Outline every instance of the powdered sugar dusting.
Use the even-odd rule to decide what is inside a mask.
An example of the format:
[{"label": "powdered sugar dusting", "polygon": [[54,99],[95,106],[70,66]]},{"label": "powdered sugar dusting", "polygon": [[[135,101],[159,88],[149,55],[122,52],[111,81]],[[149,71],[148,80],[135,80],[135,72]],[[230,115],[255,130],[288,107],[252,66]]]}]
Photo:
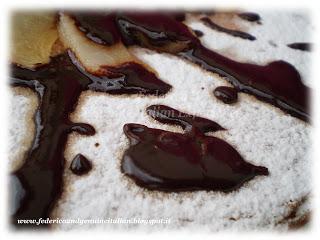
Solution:
[{"label": "powdered sugar dusting", "polygon": [[[193,64],[167,54],[161,54],[138,48],[133,48],[132,53],[158,71],[160,78],[173,86],[173,90],[163,97],[129,96],[114,96],[89,92],[83,93],[76,111],[72,117],[72,121],[89,123],[94,126],[97,132],[95,136],[85,137],[74,134],[70,135],[66,153],[66,162],[64,178],[66,189],[51,217],[88,219],[99,218],[144,218],[148,219],[171,218],[171,224],[165,225],[88,224],[84,225],[67,224],[54,226],[60,229],[81,229],[92,228],[115,229],[139,228],[148,231],[152,230],[186,228],[197,231],[202,230],[216,231],[225,230],[277,229],[282,230],[288,229],[288,222],[283,220],[290,212],[290,203],[298,202],[311,192],[310,126],[303,122],[286,114],[272,106],[258,101],[253,97],[240,93],[238,103],[234,105],[226,105],[214,98],[212,92],[216,86],[229,85],[226,81],[215,75],[201,69]],[[183,112],[210,119],[218,123],[228,130],[212,134],[224,139],[236,149],[249,163],[268,167],[270,176],[259,176],[248,182],[238,190],[228,193],[202,191],[181,193],[170,193],[150,192],[139,187],[120,172],[120,164],[122,153],[128,146],[128,141],[122,130],[124,123],[137,123],[152,127],[174,131],[182,131],[176,127],[160,124],[146,115],[145,108],[153,104],[164,104]],[[201,22],[193,22],[189,25],[206,33],[201,39],[206,46],[224,52],[225,48],[229,48],[233,56],[238,59],[261,63],[282,59],[291,62],[307,79],[310,54],[286,48],[285,44],[297,41],[308,41],[310,38],[298,39],[297,34],[312,29],[303,16],[296,18],[294,14],[261,13],[262,25],[253,25],[248,29],[249,33],[257,37],[257,41],[249,41],[224,35],[207,28]],[[68,168],[74,156],[79,152],[92,161],[93,168],[86,176],[74,176]],[[310,211],[311,205],[307,202],[297,213],[299,217]],[[273,40],[280,47],[276,49],[267,42]],[[290,29],[296,21],[295,30]],[[277,24],[267,24],[270,20]],[[306,21],[299,26],[298,21]],[[100,143],[97,148],[94,143]]]},{"label": "powdered sugar dusting", "polygon": [[205,33],[201,40],[204,45],[236,60],[261,64],[265,64],[271,61],[280,60],[286,61],[294,65],[300,73],[307,84],[310,84],[310,53],[295,50],[287,47],[287,44],[298,42],[309,42],[312,33],[315,29],[315,27],[310,21],[307,15],[300,13],[274,11],[276,12],[259,12],[262,24],[250,23],[239,18],[239,22],[248,28],[248,33],[256,37],[256,41],[250,41],[233,37],[224,33],[215,31],[205,26],[202,22],[189,20],[188,25],[193,29],[198,29]]},{"label": "powdered sugar dusting", "polygon": [[[66,179],[73,189],[64,196],[65,200],[60,203],[58,210],[60,217],[87,218],[95,217],[106,218],[131,218],[135,217],[148,218],[171,218],[172,223],[168,225],[158,225],[149,228],[168,228],[185,227],[198,229],[200,226],[214,231],[228,228],[235,229],[243,229],[270,228],[275,226],[290,209],[286,205],[289,200],[298,201],[310,192],[310,159],[307,153],[310,145],[309,133],[310,129],[301,121],[283,114],[274,108],[251,99],[244,94],[240,94],[240,103],[234,106],[225,105],[213,98],[210,91],[216,86],[222,85],[224,81],[207,73],[190,64],[167,55],[145,53],[144,51],[135,51],[140,53],[139,57],[156,69],[160,73],[160,78],[173,85],[173,91],[164,98],[130,97],[117,97],[105,95],[93,96],[85,98],[77,119],[94,125],[98,133],[94,137],[77,139],[69,150],[67,163],[72,160],[73,154],[80,152],[93,160],[94,168],[87,177],[78,178],[68,173]],[[123,133],[122,128],[125,123],[138,123],[153,127],[166,129],[170,127],[154,122],[145,113],[145,108],[152,104],[166,104],[179,110],[211,119],[219,123],[229,131],[219,134],[236,148],[245,159],[251,163],[268,167],[271,176],[265,177],[258,177],[248,183],[237,191],[227,194],[216,192],[207,193],[203,191],[188,193],[155,194],[151,193],[141,194],[144,190],[133,184],[121,174],[119,166],[122,152],[127,146],[128,142]],[[100,142],[99,150],[87,146],[95,142]],[[114,228],[114,225],[104,225],[99,227]],[[93,227],[90,225],[81,226],[81,228]],[[58,227],[67,228],[72,227],[65,225]]]},{"label": "powdered sugar dusting", "polygon": [[33,116],[35,112],[37,99],[36,94],[32,93],[29,89],[16,88],[12,91],[11,102],[11,107],[10,118],[11,122],[9,132],[9,156],[10,170],[13,171],[19,168],[23,162],[24,154],[30,149],[33,138],[34,130],[34,120]]}]

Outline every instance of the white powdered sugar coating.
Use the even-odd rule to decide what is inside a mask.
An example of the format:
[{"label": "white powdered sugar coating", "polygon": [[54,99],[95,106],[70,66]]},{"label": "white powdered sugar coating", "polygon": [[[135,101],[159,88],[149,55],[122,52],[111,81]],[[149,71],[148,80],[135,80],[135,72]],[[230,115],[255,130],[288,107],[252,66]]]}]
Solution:
[{"label": "white powdered sugar coating", "polygon": [[22,162],[22,158],[29,149],[31,145],[32,141],[32,136],[34,129],[33,115],[35,111],[36,101],[36,94],[32,94],[30,90],[23,90],[19,88],[20,91],[13,91],[11,99],[11,108],[9,119],[10,117],[9,140],[8,148],[9,156],[10,170],[15,170],[20,166]]},{"label": "white powdered sugar coating", "polygon": [[[91,137],[86,137],[75,134],[70,135],[66,153],[66,163],[64,176],[65,190],[51,217],[70,219],[106,219],[111,218],[172,219],[170,224],[141,225],[127,224],[92,224],[78,225],[68,224],[56,225],[55,229],[85,229],[89,228],[118,229],[142,229],[148,231],[166,229],[184,229],[200,231],[275,229],[285,230],[289,227],[284,218],[290,214],[290,205],[310,195],[311,187],[310,126],[272,106],[263,103],[248,95],[240,93],[238,102],[234,105],[226,105],[214,98],[212,92],[216,86],[229,85],[225,80],[177,57],[136,48],[132,50],[136,56],[156,70],[160,78],[174,87],[165,97],[127,96],[118,96],[88,92],[82,94],[80,103],[72,117],[72,121],[89,123],[95,127],[97,133]],[[151,127],[182,132],[176,127],[161,124],[148,117],[144,109],[153,104],[165,104],[180,111],[210,119],[218,123],[228,130],[212,134],[229,142],[249,163],[268,167],[270,176],[258,176],[237,190],[229,193],[199,191],[182,193],[172,193],[150,192],[136,185],[119,171],[122,153],[128,146],[128,141],[123,132],[123,125],[127,123],[138,123]],[[251,24],[248,32],[257,37],[256,42],[236,38],[208,29],[201,23],[189,23],[194,28],[199,29],[206,34],[201,39],[205,45],[213,49],[232,48],[238,60],[262,63],[280,59],[287,60],[295,66],[303,76],[307,76],[310,59],[310,53],[289,49],[286,44],[299,41],[310,41],[304,33],[310,28],[305,16],[289,13],[259,13],[262,18],[262,25]],[[76,176],[68,169],[72,159],[79,152],[92,161],[93,169],[85,176]],[[297,211],[297,218],[312,210],[308,201]],[[267,43],[269,39],[277,43],[278,49]],[[17,106],[23,107],[23,101],[17,101]],[[12,134],[25,134],[22,130]],[[301,33],[301,39],[296,35]],[[100,143],[97,148],[94,143]],[[275,24],[267,23],[272,20]]]},{"label": "white powdered sugar coating", "polygon": [[288,47],[287,44],[298,42],[309,42],[313,31],[315,31],[315,26],[312,24],[307,15],[301,13],[285,12],[274,11],[276,12],[259,12],[262,25],[239,19],[239,25],[249,29],[245,31],[256,37],[256,41],[242,40],[236,37],[233,37],[225,33],[212,30],[200,21],[190,21],[189,26],[193,29],[198,29],[205,33],[201,39],[203,44],[212,49],[231,57],[235,60],[243,61],[260,64],[265,64],[271,61],[279,60],[283,60],[288,62],[295,66],[305,81],[310,85],[310,53],[293,49]]}]

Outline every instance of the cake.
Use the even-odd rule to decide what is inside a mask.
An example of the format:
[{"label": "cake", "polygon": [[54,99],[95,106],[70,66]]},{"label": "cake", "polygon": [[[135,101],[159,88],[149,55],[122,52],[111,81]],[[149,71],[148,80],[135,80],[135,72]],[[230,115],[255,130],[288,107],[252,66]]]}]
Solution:
[{"label": "cake", "polygon": [[[310,112],[308,98],[312,84],[310,80],[310,37],[313,27],[306,14],[291,12],[266,12],[252,13],[241,11],[223,12],[219,11],[187,12],[133,12],[62,12],[56,13],[34,14],[48,22],[37,38],[49,39],[38,58],[24,57],[21,50],[13,52],[11,72],[12,95],[9,160],[11,164],[10,191],[14,226],[20,227],[25,224],[17,224],[17,219],[55,219],[104,220],[106,223],[71,224],[65,223],[41,224],[56,230],[94,229],[145,230],[184,229],[199,231],[285,230],[306,227],[312,210],[311,165]],[[143,144],[154,130],[156,140],[159,136],[170,137],[159,143],[151,141],[151,145],[141,145],[150,152],[134,154],[132,147]],[[164,154],[170,160],[183,158],[194,162],[174,169],[165,164]],[[216,152],[221,149],[232,149],[233,154],[224,156]],[[149,156],[155,163],[152,168],[144,164]],[[193,170],[185,174],[190,165],[201,169],[196,174]],[[218,162],[211,168],[202,161]],[[21,12],[13,18],[27,19]],[[162,116],[152,116],[148,110],[153,106],[152,111]],[[192,141],[201,143],[200,151]],[[24,24],[25,29],[35,27],[30,24]],[[192,156],[199,150],[199,156]],[[31,51],[40,51],[31,47]]]}]

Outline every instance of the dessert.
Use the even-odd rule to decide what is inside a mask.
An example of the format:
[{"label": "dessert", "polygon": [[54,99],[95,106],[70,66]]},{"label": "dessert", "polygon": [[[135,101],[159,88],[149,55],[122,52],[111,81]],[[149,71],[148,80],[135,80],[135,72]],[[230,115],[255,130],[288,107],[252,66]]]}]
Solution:
[{"label": "dessert", "polygon": [[[309,204],[310,190],[310,159],[309,152],[310,110],[309,97],[311,90],[295,65],[280,58],[269,59],[264,63],[238,59],[211,47],[214,41],[208,42],[207,35],[218,34],[240,44],[265,44],[260,31],[268,19],[252,13],[224,13],[219,17],[220,13],[132,12],[59,12],[57,16],[57,30],[59,38],[53,46],[61,45],[48,63],[46,61],[31,65],[12,60],[11,86],[30,89],[37,94],[39,102],[35,114],[35,137],[30,147],[10,176],[12,223],[19,227],[18,219],[73,218],[171,218],[171,224],[150,226],[128,225],[133,228],[155,229],[200,228],[215,231],[225,229],[286,229],[306,220],[311,210]],[[49,227],[65,229],[81,227],[126,228],[129,226],[55,224]],[[247,26],[248,30],[236,29],[236,24],[226,25],[228,15]],[[291,49],[284,44],[285,51],[296,51],[295,54],[311,54]],[[300,22],[295,14],[281,17]],[[202,31],[201,41],[192,29]],[[295,35],[289,42],[307,41],[295,39]]]}]

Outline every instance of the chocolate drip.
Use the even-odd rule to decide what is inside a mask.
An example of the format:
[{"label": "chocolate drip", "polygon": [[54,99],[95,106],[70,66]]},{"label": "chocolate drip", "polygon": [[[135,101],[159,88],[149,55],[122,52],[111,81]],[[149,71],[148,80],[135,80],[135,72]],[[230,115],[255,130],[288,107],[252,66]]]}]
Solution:
[{"label": "chocolate drip", "polygon": [[[157,41],[159,35],[163,36],[161,41],[182,43],[183,47],[187,41],[187,48],[181,47],[185,50],[180,51],[176,49],[166,49],[164,46],[164,51],[180,56],[195,63],[208,71],[214,72],[226,77],[229,82],[239,91],[247,93],[255,96],[261,100],[273,104],[288,113],[305,121],[310,121],[308,100],[310,89],[302,83],[300,75],[296,69],[289,63],[282,61],[276,61],[264,66],[234,61],[202,46],[200,42],[189,30],[185,25],[175,20],[171,25],[172,19],[163,16],[165,24],[155,22],[148,26],[150,15],[143,15],[138,18],[131,16],[126,18],[131,22],[123,32],[130,32],[131,26],[134,26],[134,30],[137,31],[143,27],[143,31],[149,39],[143,39],[135,38],[135,44],[153,49],[153,43]],[[157,32],[156,36],[151,34]],[[176,38],[178,32],[180,35]]]},{"label": "chocolate drip", "polygon": [[296,43],[288,44],[287,46],[293,49],[304,51],[308,51],[311,52],[312,48],[312,44],[310,43],[304,43],[300,42],[302,43]]},{"label": "chocolate drip", "polygon": [[[84,123],[72,123],[69,119],[69,114],[74,111],[81,92],[87,90],[105,92],[111,94],[143,94],[164,95],[172,87],[158,79],[156,75],[139,64],[130,62],[114,67],[107,66],[102,67],[99,75],[88,73],[77,61],[70,51],[69,56],[65,54],[53,58],[48,65],[42,66],[33,71],[12,65],[11,85],[31,88],[37,93],[40,103],[34,118],[36,125],[35,137],[30,151],[26,154],[24,163],[21,168],[11,174],[12,204],[12,222],[18,226],[36,226],[34,225],[17,225],[17,219],[46,219],[60,196],[63,188],[62,176],[65,162],[64,151],[68,135],[72,131],[85,135],[92,135],[96,132],[93,127]],[[221,139],[204,135],[208,131],[224,130],[221,126],[209,120],[184,114],[174,109],[160,105],[148,107],[148,113],[158,121],[167,124],[177,124],[187,132],[182,134],[149,128],[136,124],[125,125],[124,130],[132,145],[126,152],[122,162],[122,171],[130,176],[141,186],[165,191],[210,190],[230,191],[239,187],[245,182],[258,175],[268,175],[268,170],[263,167],[258,167],[245,162],[236,150]],[[100,44],[113,45],[121,41],[127,45],[137,45],[158,51],[172,54],[189,60],[207,70],[224,76],[239,91],[250,94],[263,101],[270,103],[307,122],[310,118],[308,100],[310,90],[302,82],[299,74],[293,66],[283,61],[272,62],[264,66],[237,62],[223,56],[202,46],[198,38],[182,23],[183,19],[176,14],[144,13],[121,13],[107,13],[73,14],[79,29],[85,33],[88,38]]]},{"label": "chocolate drip", "polygon": [[175,20],[172,15],[157,13],[150,13],[146,12],[142,13],[132,13],[120,12],[117,17],[117,24],[122,36],[122,40],[127,46],[132,45],[139,45],[148,48],[172,53],[173,52],[178,52],[190,48],[190,44],[192,44],[192,38],[196,40],[196,37],[192,35],[188,28],[181,28],[181,26],[185,26],[180,22]]},{"label": "chocolate drip", "polygon": [[225,129],[215,122],[212,121],[207,119],[184,113],[177,111],[177,110],[167,106],[163,105],[151,105],[153,106],[149,106],[146,110],[148,115],[160,122],[165,124],[178,125],[184,130],[189,131],[193,128],[192,127],[196,128],[203,133],[211,131],[213,132],[221,130],[225,130]]},{"label": "chocolate drip", "polygon": [[175,12],[170,12],[169,15],[170,15],[176,20],[181,22],[185,21],[186,17],[186,14],[184,12],[180,11],[173,11]]},{"label": "chocolate drip", "polygon": [[194,29],[193,31],[197,37],[202,37],[204,34],[202,31]]},{"label": "chocolate drip", "polygon": [[[16,179],[10,187],[13,191],[18,189],[25,194],[17,193],[17,196],[24,196],[15,202],[19,205],[14,207],[16,211],[13,216],[13,223],[16,224],[18,219],[36,219],[48,217],[56,201],[61,195],[63,183],[62,177],[64,166],[64,151],[68,133],[72,131],[77,131],[87,135],[93,135],[95,132],[92,126],[86,125],[75,125],[69,121],[69,114],[74,110],[81,91],[85,90],[90,80],[79,73],[65,55],[63,55],[52,59],[50,64],[39,68],[35,71],[20,68],[16,66],[12,66],[12,85],[28,87],[34,90],[38,95],[40,103],[35,116],[36,128],[36,135],[31,149],[28,153],[24,163],[20,168],[11,175]],[[16,185],[22,186],[19,189]]]},{"label": "chocolate drip", "polygon": [[237,102],[238,97],[237,94],[237,90],[233,88],[224,86],[219,86],[221,87],[217,87],[214,91],[214,96],[218,99],[227,104],[231,104]]},{"label": "chocolate drip", "polygon": [[72,161],[70,165],[70,170],[75,174],[80,176],[81,175],[87,174],[92,168],[92,164],[91,163],[86,157],[81,154],[77,154]]},{"label": "chocolate drip", "polygon": [[165,14],[155,13],[129,13],[124,12],[118,14],[116,20],[122,40],[126,45],[137,45],[162,52],[170,53],[184,58],[195,63],[205,69],[223,76],[239,91],[250,94],[263,101],[272,104],[286,112],[305,121],[310,121],[310,111],[308,102],[310,89],[302,83],[300,75],[296,69],[289,63],[282,61],[276,61],[263,66],[253,64],[237,62],[221,55],[203,46],[197,37],[193,35],[186,25],[176,20],[171,16]]},{"label": "chocolate drip", "polygon": [[299,73],[293,66],[286,62],[282,61],[277,61],[269,63],[268,65],[262,66],[246,63],[240,63],[227,58],[199,45],[198,47],[189,51],[179,54],[183,57],[199,65],[205,69],[219,74],[227,78],[227,79],[238,91],[247,93],[253,95],[258,99],[273,104],[286,112],[305,121],[310,121],[309,110],[309,106],[308,101],[310,89],[302,83]]},{"label": "chocolate drip", "polygon": [[260,23],[261,17],[256,13],[249,12],[246,12],[238,14],[239,17],[247,21],[251,22],[255,22]]},{"label": "chocolate drip", "polygon": [[[11,85],[32,88],[38,95],[40,104],[35,115],[36,132],[33,144],[25,159],[24,165],[11,175],[12,181],[11,188],[14,196],[11,202],[17,204],[12,207],[13,211],[13,223],[20,227],[25,226],[36,226],[34,225],[21,225],[17,224],[17,219],[37,219],[41,218],[46,219],[49,215],[57,200],[60,196],[63,188],[62,176],[65,162],[64,155],[64,151],[68,134],[75,130],[78,134],[91,135],[95,134],[94,128],[88,124],[70,122],[68,115],[74,111],[81,92],[89,89],[113,93],[143,93],[141,94],[157,93],[157,84],[159,84],[160,93],[165,93],[164,85],[168,91],[171,87],[158,79],[147,70],[129,63],[114,70],[112,69],[110,74],[97,76],[89,74],[84,74],[84,70],[80,65],[74,66],[75,60],[73,53],[69,52],[73,63],[67,54],[61,55],[56,57],[51,60],[50,64],[40,67],[35,70],[24,69],[17,66],[12,66],[12,72]],[[117,81],[121,82],[121,87],[116,88],[112,85],[112,81]],[[78,70],[82,68],[82,72]],[[151,85],[152,89],[148,89]]]},{"label": "chocolate drip", "polygon": [[99,75],[95,75],[90,73],[84,69],[72,53],[71,57],[72,61],[82,74],[90,78],[91,82],[88,86],[88,89],[99,92],[107,92],[110,94],[136,94],[155,95],[160,96],[165,94],[169,92],[172,86],[160,80],[154,73],[149,71],[139,64],[134,62],[128,62],[118,66],[114,67],[106,66],[101,66]]},{"label": "chocolate drip", "polygon": [[81,31],[84,32],[89,39],[99,44],[110,45],[116,44],[120,41],[120,37],[119,32],[115,23],[115,13],[102,12],[98,13],[72,12],[72,16],[75,20],[76,24]]},{"label": "chocolate drip", "polygon": [[206,17],[202,17],[200,20],[207,26],[214,30],[228,34],[232,36],[237,37],[244,39],[254,41],[252,40],[256,40],[257,39],[253,36],[247,33],[241,31],[225,28],[213,22],[210,18]]},{"label": "chocolate drip", "polygon": [[[122,172],[134,180],[140,186],[152,190],[175,192],[197,190],[217,190],[227,192],[237,189],[245,182],[259,175],[268,175],[267,168],[253,165],[244,161],[240,154],[230,145],[219,138],[207,136],[203,134],[208,131],[224,130],[218,124],[210,120],[197,117],[190,118],[188,114],[182,113],[169,107],[161,105],[156,105],[148,107],[148,112],[155,119],[163,123],[177,124],[183,127],[187,131],[184,134],[171,132],[158,129],[149,128],[139,124],[126,124],[124,127],[124,132],[130,141],[130,147],[125,152],[123,157],[121,166]],[[187,116],[186,118],[180,116]]]},{"label": "chocolate drip", "polygon": [[76,124],[72,124],[70,130],[78,133],[84,135],[93,135],[95,134],[95,130],[94,129],[91,125],[82,123],[78,123]]}]

